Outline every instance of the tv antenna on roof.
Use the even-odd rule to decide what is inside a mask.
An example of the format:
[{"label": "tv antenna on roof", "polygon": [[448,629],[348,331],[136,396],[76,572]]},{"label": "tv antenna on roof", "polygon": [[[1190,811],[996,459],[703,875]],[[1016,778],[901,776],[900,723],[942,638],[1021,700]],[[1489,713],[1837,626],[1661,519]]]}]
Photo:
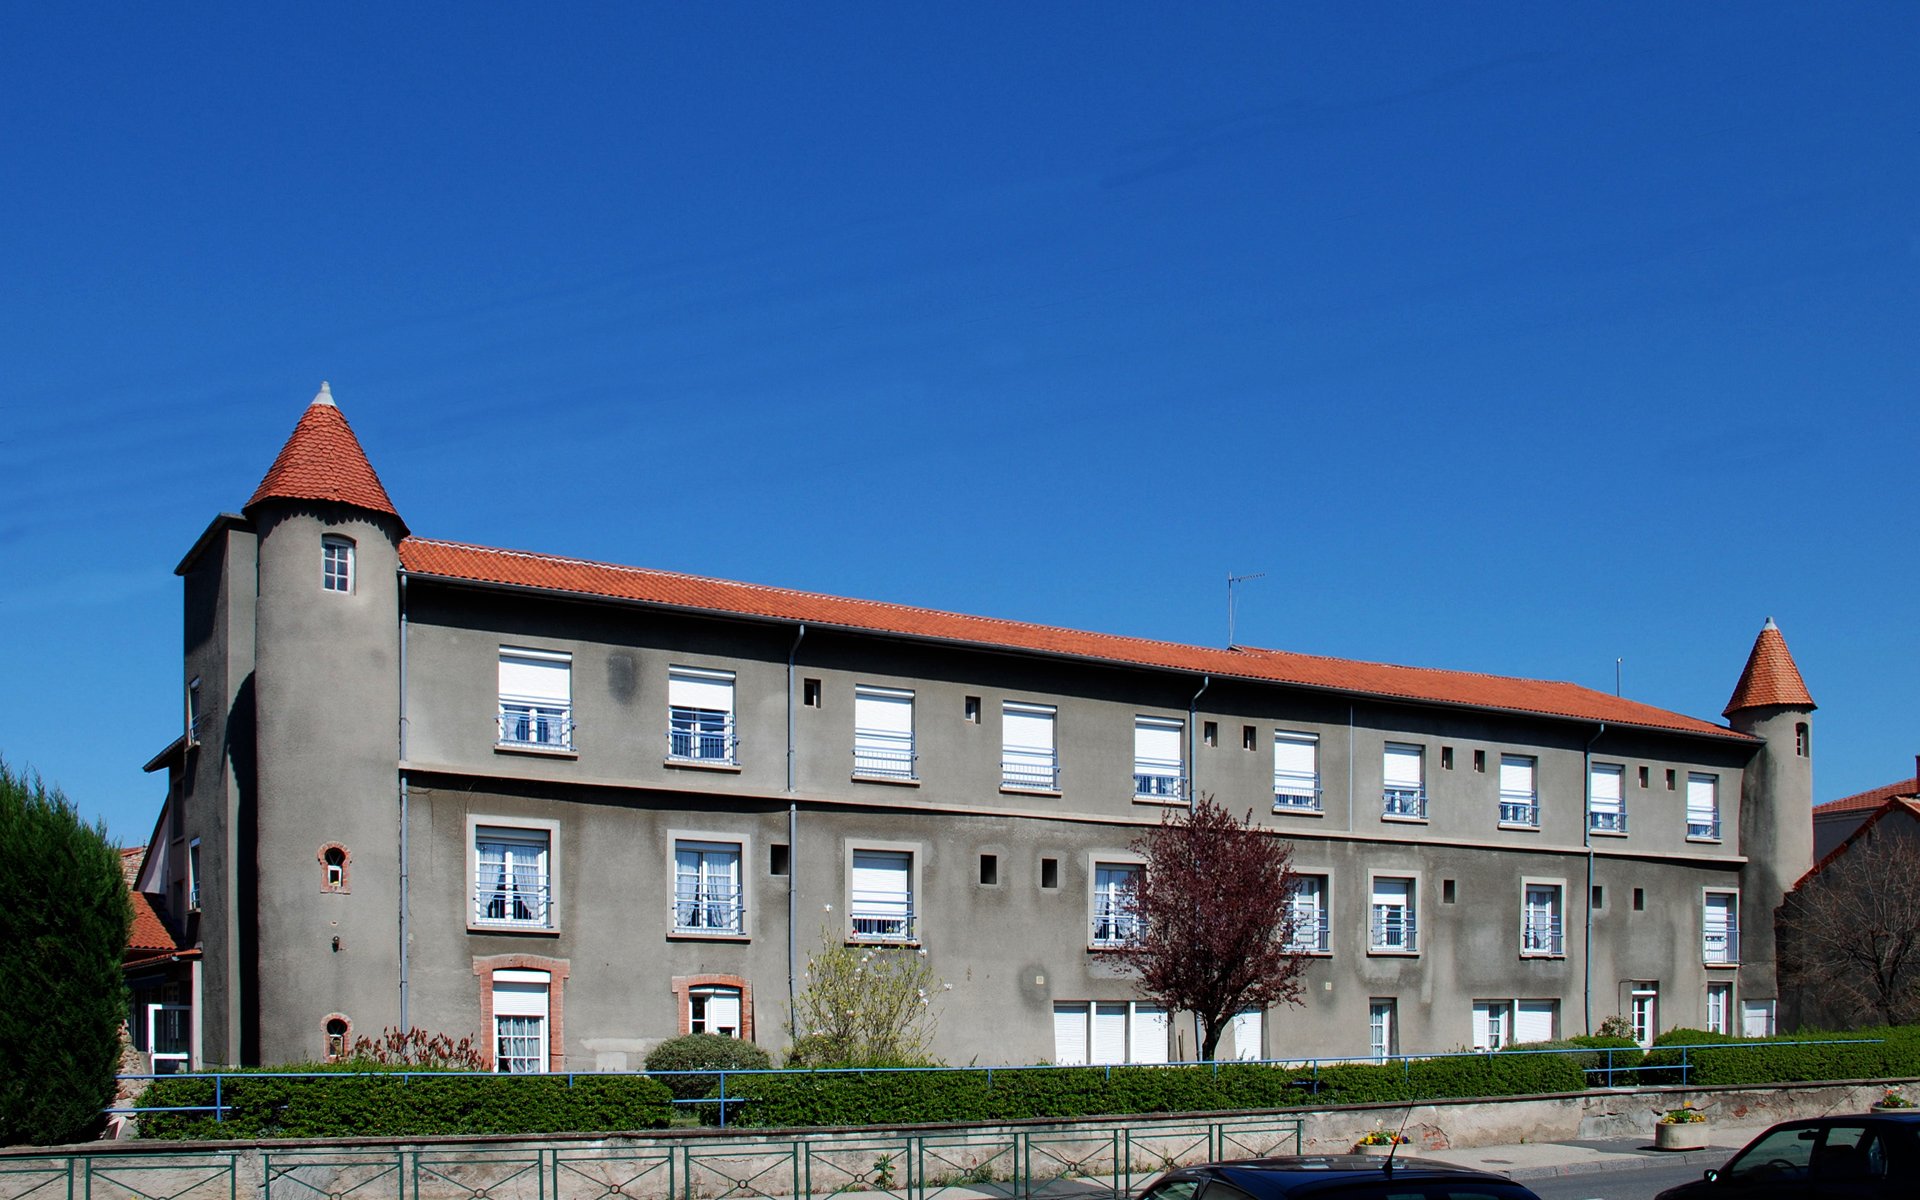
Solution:
[{"label": "tv antenna on roof", "polygon": [[1265,572],[1236,575],[1229,573],[1227,577],[1228,605],[1228,630],[1227,647],[1232,648],[1234,643],[1236,608],[1236,584],[1265,577]]}]

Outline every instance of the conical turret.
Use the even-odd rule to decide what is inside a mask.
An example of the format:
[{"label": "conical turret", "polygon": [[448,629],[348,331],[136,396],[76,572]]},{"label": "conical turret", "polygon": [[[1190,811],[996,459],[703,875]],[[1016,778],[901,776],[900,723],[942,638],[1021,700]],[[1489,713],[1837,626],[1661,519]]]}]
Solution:
[{"label": "conical turret", "polygon": [[1769,616],[1755,642],[1744,670],[1723,713],[1730,718],[1738,711],[1763,707],[1789,707],[1813,711],[1816,706],[1789,651],[1783,635]]},{"label": "conical turret", "polygon": [[332,398],[329,385],[324,382],[246,506],[249,511],[262,502],[275,499],[335,502],[383,514],[399,522],[403,536],[407,530],[356,436]]}]

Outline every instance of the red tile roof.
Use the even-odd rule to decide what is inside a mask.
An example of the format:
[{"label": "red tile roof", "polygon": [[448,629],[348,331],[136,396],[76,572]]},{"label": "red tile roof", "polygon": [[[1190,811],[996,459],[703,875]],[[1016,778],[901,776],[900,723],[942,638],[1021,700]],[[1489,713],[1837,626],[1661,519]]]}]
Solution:
[{"label": "red tile roof", "polygon": [[402,568],[413,574],[930,639],[1395,698],[1668,730],[1746,741],[1750,739],[1725,727],[1571,684],[1364,662],[1253,648],[1217,649],[1053,627],[645,569],[411,537],[399,546]]},{"label": "red tile roof", "polygon": [[305,412],[247,505],[247,509],[273,498],[332,501],[386,514],[399,520],[399,516],[346,419],[333,402],[325,383]]},{"label": "red tile roof", "polygon": [[1920,776],[1892,783],[1853,795],[1817,805],[1813,810],[1816,815],[1839,813],[1875,809],[1894,799],[1920,797]]},{"label": "red tile roof", "polygon": [[1812,709],[1816,707],[1779,630],[1769,617],[1754,645],[1745,668],[1723,713],[1727,715],[1748,708],[1771,706],[1785,706]]},{"label": "red tile roof", "polygon": [[129,937],[128,957],[143,957],[157,951],[172,952],[181,947],[154,904],[152,897],[145,893],[134,891],[129,893],[133,909],[133,922]]}]

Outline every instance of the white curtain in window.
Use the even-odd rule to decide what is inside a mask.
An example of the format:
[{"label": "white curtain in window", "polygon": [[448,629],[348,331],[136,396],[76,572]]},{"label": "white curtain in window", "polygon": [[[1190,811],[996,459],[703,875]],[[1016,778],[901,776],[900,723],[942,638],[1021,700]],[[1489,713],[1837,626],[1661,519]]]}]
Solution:
[{"label": "white curtain in window", "polygon": [[1089,1006],[1084,1003],[1055,1003],[1054,1010],[1055,1050],[1054,1061],[1057,1065],[1085,1065],[1088,1060],[1088,1024]]},{"label": "white curtain in window", "polygon": [[1474,1032],[1474,1049],[1484,1051],[1500,1049],[1510,1042],[1508,1027],[1510,1010],[1508,1003],[1483,1001],[1473,1005]]},{"label": "white curtain in window", "polygon": [[1527,1043],[1553,1040],[1558,1001],[1548,1000],[1520,1000],[1517,1006],[1514,1039],[1515,1043]]},{"label": "white curtain in window", "polygon": [[570,656],[543,652],[501,649],[499,663],[499,692],[502,697],[551,703],[564,706],[570,703]]},{"label": "white curtain in window", "polygon": [[1091,1064],[1126,1063],[1126,1051],[1128,1004],[1123,1003],[1096,1003],[1094,1008]]},{"label": "white curtain in window", "polygon": [[1383,765],[1385,788],[1416,790],[1422,786],[1422,748],[1418,746],[1390,744],[1385,748]]},{"label": "white curtain in window", "polygon": [[671,668],[669,678],[669,706],[732,713],[734,692],[734,676],[733,672],[715,671],[692,668]]}]

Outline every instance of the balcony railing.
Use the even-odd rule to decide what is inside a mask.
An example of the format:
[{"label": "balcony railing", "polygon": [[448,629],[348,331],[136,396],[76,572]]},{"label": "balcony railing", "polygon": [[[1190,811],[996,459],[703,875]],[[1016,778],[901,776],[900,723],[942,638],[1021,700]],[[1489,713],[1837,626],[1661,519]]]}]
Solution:
[{"label": "balcony railing", "polygon": [[1521,934],[1522,953],[1527,955],[1550,956],[1564,955],[1563,924],[1560,917],[1537,914],[1529,914],[1524,917]]},{"label": "balcony railing", "polygon": [[1185,794],[1181,760],[1173,760],[1136,757],[1134,776],[1135,797],[1174,801],[1180,800]]},{"label": "balcony railing", "polygon": [[1414,911],[1405,907],[1394,905],[1376,905],[1373,909],[1370,927],[1370,948],[1375,951],[1411,953],[1417,951],[1417,929]]},{"label": "balcony railing", "polygon": [[1003,750],[1003,786],[1007,787],[1040,790],[1058,790],[1060,768],[1056,751],[1017,750],[1009,748]]},{"label": "balcony railing", "polygon": [[1311,913],[1297,913],[1293,939],[1289,942],[1287,949],[1295,953],[1327,953],[1330,945],[1329,914],[1323,909],[1317,909]]},{"label": "balcony railing", "polygon": [[1719,840],[1721,836],[1721,824],[1718,816],[1703,817],[1690,814],[1687,819],[1687,837],[1698,839]]},{"label": "balcony railing", "polygon": [[684,890],[676,895],[674,907],[674,928],[676,932],[738,934],[744,931],[744,909],[743,898],[738,887],[709,887],[697,890]]},{"label": "balcony railing", "polygon": [[737,746],[733,713],[696,708],[670,707],[670,717],[668,757],[673,760],[731,765],[735,764]]},{"label": "balcony railing", "polygon": [[1427,819],[1427,796],[1423,788],[1391,787],[1383,788],[1383,814],[1389,817]]},{"label": "balcony railing", "polygon": [[915,920],[910,897],[898,893],[854,891],[849,898],[849,910],[852,933],[855,938],[866,940],[909,941],[915,937]]},{"label": "balcony railing", "polygon": [[1275,810],[1319,812],[1322,806],[1319,776],[1315,773],[1275,771],[1273,786]]},{"label": "balcony railing", "polygon": [[1624,808],[1607,810],[1603,809],[1590,809],[1588,813],[1589,827],[1592,832],[1600,833],[1627,834],[1627,816]]},{"label": "balcony railing", "polygon": [[543,876],[532,876],[516,872],[514,877],[489,883],[483,881],[475,893],[473,923],[477,925],[497,925],[544,928],[549,926],[550,882]]},{"label": "balcony railing", "polygon": [[1107,947],[1128,945],[1137,940],[1143,924],[1137,914],[1127,911],[1124,901],[1101,899],[1096,902],[1095,915],[1092,924],[1092,945]]},{"label": "balcony railing", "polygon": [[855,729],[853,774],[861,777],[908,781],[916,779],[916,757],[914,735],[891,732]]},{"label": "balcony railing", "polygon": [[498,741],[501,746],[572,750],[574,725],[568,706],[518,700],[502,697],[499,704],[498,723]]},{"label": "balcony railing", "polygon": [[1503,790],[1500,794],[1499,809],[1499,823],[1504,825],[1539,826],[1539,807],[1537,794],[1532,792],[1510,791]]},{"label": "balcony railing", "polygon": [[1739,933],[1737,923],[1723,926],[1709,925],[1703,933],[1703,962],[1713,964],[1734,964],[1739,962]]}]

